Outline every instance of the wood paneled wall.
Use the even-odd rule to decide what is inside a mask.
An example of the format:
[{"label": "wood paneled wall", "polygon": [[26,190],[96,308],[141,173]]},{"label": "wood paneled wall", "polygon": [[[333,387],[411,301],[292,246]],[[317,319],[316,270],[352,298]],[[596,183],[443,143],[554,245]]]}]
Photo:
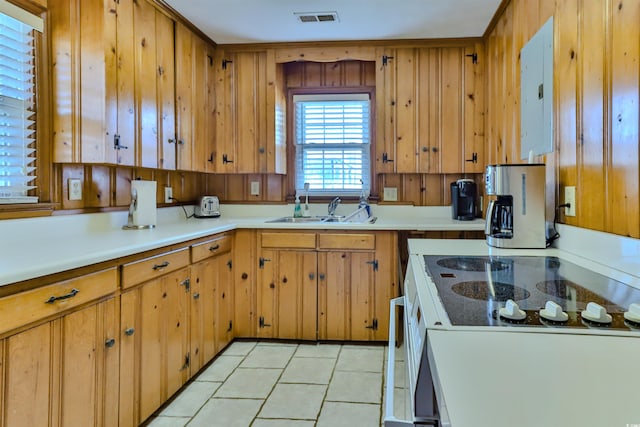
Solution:
[{"label": "wood paneled wall", "polygon": [[555,152],[540,159],[548,165],[548,194],[555,194],[555,204],[564,203],[564,186],[576,186],[576,217],[558,216],[559,222],[636,238],[640,237],[639,107],[640,101],[640,2],[636,0],[511,0],[487,38],[488,69],[487,162],[520,163],[519,51],[550,16],[554,15],[554,64]]}]

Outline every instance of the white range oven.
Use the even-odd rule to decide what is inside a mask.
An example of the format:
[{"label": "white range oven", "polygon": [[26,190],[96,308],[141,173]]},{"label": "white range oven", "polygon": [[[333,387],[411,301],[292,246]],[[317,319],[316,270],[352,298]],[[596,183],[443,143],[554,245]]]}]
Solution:
[{"label": "white range oven", "polygon": [[[477,427],[506,425],[609,426],[608,420],[623,419],[622,427],[640,425],[640,400],[628,396],[629,392],[640,397],[640,373],[635,362],[623,367],[625,360],[640,360],[640,288],[584,267],[576,257],[566,256],[555,250],[530,251],[487,249],[482,242],[467,244],[456,242],[438,254],[437,247],[420,254],[414,247],[411,251],[402,296],[392,301],[386,390],[385,427],[431,425],[461,427]],[[404,389],[396,388],[396,358],[404,361],[406,380]],[[604,421],[589,412],[625,407],[624,402],[631,404],[628,410],[619,410]],[[520,419],[500,422],[499,411]],[[565,421],[563,406],[578,413]],[[602,406],[592,408],[588,403],[595,397]],[[398,312],[402,313],[402,326],[394,324]],[[402,330],[403,340],[396,340],[396,330]],[[574,370],[585,374],[574,379]],[[395,351],[403,351],[402,357],[396,357]],[[394,345],[400,341],[404,344],[398,348]],[[563,395],[566,386],[571,392]],[[618,348],[614,356],[608,354]],[[531,411],[537,406],[541,412]]]}]

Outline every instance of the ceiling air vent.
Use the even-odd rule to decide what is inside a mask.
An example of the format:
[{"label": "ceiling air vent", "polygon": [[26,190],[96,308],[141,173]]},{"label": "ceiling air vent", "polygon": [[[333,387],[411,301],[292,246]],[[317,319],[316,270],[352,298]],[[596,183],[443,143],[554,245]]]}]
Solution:
[{"label": "ceiling air vent", "polygon": [[305,12],[303,13],[294,13],[299,22],[303,23],[322,22],[339,22],[337,12]]}]

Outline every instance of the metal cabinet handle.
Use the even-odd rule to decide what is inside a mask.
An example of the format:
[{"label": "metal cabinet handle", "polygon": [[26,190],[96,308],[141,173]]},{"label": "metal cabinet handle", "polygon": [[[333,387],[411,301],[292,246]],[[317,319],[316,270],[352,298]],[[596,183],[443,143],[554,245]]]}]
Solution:
[{"label": "metal cabinet handle", "polygon": [[115,339],[111,338],[112,339],[107,339],[105,342],[105,346],[108,348],[112,348],[115,344]]},{"label": "metal cabinet handle", "polygon": [[188,278],[180,282],[180,286],[184,286],[186,292],[189,292],[190,288],[190,279]]},{"label": "metal cabinet handle", "polygon": [[217,250],[221,247],[219,246],[221,245],[217,244],[214,246],[209,247],[209,251],[213,251],[212,252]]},{"label": "metal cabinet handle", "polygon": [[169,266],[170,263],[167,261],[166,261],[161,264],[153,264],[155,265],[151,268],[154,270],[160,270]]},{"label": "metal cabinet handle", "polygon": [[47,304],[52,304],[56,302],[56,301],[63,300],[71,298],[75,296],[79,293],[79,290],[74,288],[67,294],[59,296],[52,296],[47,300],[44,302]]},{"label": "metal cabinet handle", "polygon": [[169,144],[171,144],[175,143],[175,139],[169,138],[168,141]]},{"label": "metal cabinet handle", "polygon": [[477,163],[478,159],[478,155],[477,152],[474,152],[472,155],[471,159],[465,159],[466,162],[470,162]]},{"label": "metal cabinet handle", "polygon": [[318,276],[320,280],[325,280],[325,275],[324,273],[320,273],[319,276]]},{"label": "metal cabinet handle", "polygon": [[309,273],[309,276],[308,276],[310,280],[315,280],[315,274],[313,273]]},{"label": "metal cabinet handle", "polygon": [[198,293],[194,293],[193,296],[193,298],[197,300],[198,298],[199,300],[200,294]]},{"label": "metal cabinet handle", "polygon": [[229,159],[227,154],[223,154],[222,159],[222,163],[224,164],[233,163],[234,161]]},{"label": "metal cabinet handle", "polygon": [[135,330],[134,328],[128,328],[123,332],[128,336],[132,336],[134,334]]}]

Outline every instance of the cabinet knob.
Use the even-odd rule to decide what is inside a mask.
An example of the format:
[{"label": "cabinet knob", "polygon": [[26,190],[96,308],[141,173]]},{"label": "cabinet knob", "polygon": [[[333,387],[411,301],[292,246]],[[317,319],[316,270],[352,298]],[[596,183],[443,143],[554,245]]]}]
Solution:
[{"label": "cabinet knob", "polygon": [[114,346],[116,341],[114,340],[116,339],[110,338],[112,339],[107,339],[105,342],[105,346],[108,348],[110,348]]},{"label": "cabinet knob", "polygon": [[199,300],[200,294],[198,293],[194,293],[193,295],[193,299],[197,300],[198,298]]},{"label": "cabinet knob", "polygon": [[283,277],[282,281],[283,283],[287,283],[288,281],[287,277],[285,277],[287,276]]},{"label": "cabinet knob", "polygon": [[241,277],[244,281],[245,280],[248,278],[248,274],[246,273],[242,273]]},{"label": "cabinet knob", "polygon": [[429,150],[429,148],[427,147],[422,147],[421,151],[424,152],[428,152]]},{"label": "cabinet knob", "polygon": [[318,277],[319,277],[320,280],[324,280],[325,279],[325,275],[324,273],[320,273]]},{"label": "cabinet knob", "polygon": [[124,331],[126,336],[132,336],[134,334],[135,330],[134,328],[128,328]]},{"label": "cabinet knob", "polygon": [[432,152],[438,152],[438,147],[432,147]]},{"label": "cabinet knob", "polygon": [[315,275],[314,273],[310,273],[309,275],[309,279],[311,280],[315,280]]}]

